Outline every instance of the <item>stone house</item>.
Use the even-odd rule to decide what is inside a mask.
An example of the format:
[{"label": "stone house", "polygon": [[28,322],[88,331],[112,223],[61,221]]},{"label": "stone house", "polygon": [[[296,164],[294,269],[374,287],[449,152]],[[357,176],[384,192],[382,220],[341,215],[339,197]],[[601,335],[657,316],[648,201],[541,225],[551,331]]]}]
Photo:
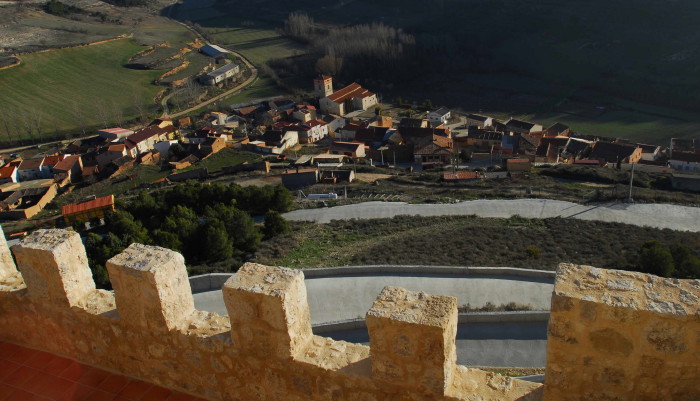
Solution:
[{"label": "stone house", "polygon": [[109,145],[105,151],[97,155],[96,159],[98,166],[104,167],[105,166],[112,162],[112,161],[127,155],[126,145],[122,143],[123,144],[117,144]]},{"label": "stone house", "polygon": [[510,120],[505,123],[505,128],[507,132],[512,132],[518,134],[529,134],[534,132],[538,132],[543,130],[543,126],[539,124],[524,121],[511,118]]},{"label": "stone house", "polygon": [[7,164],[0,168],[0,184],[9,183],[17,183],[19,180],[18,170],[18,166],[11,163]]},{"label": "stone house", "polygon": [[331,144],[329,148],[329,154],[342,155],[355,159],[364,158],[366,154],[365,153],[365,145],[361,143],[350,142],[346,142],[338,141]]},{"label": "stone house", "polygon": [[493,122],[493,118],[491,117],[475,114],[468,114],[466,120],[466,127],[476,127],[479,129],[483,129],[492,126]]},{"label": "stone house", "polygon": [[51,156],[44,157],[44,161],[41,169],[43,178],[53,178],[54,174],[54,166],[59,162],[65,158],[65,155],[55,155]]},{"label": "stone house", "polygon": [[199,80],[203,85],[207,85],[211,86],[215,85],[235,76],[240,73],[240,66],[232,62],[223,66],[200,77]]},{"label": "stone house", "polygon": [[38,179],[43,177],[42,171],[42,167],[45,159],[42,157],[38,158],[27,159],[23,160],[19,166],[18,173],[20,181],[26,181]]},{"label": "stone house", "polygon": [[309,169],[298,169],[283,172],[281,176],[282,183],[286,188],[290,189],[294,189],[301,188],[306,186],[313,185],[319,182],[319,172],[317,168]]},{"label": "stone house", "polygon": [[66,157],[61,161],[54,166],[54,178],[58,180],[62,180],[67,178],[69,181],[74,182],[78,180],[81,176],[82,169],[83,165],[82,160],[80,155],[72,155]]},{"label": "stone house", "polygon": [[299,135],[298,131],[290,130],[285,131],[275,130],[268,130],[263,134],[262,139],[265,143],[266,146],[277,148],[278,152],[273,153],[280,153],[285,150],[289,148],[293,147],[299,143]]},{"label": "stone house", "polygon": [[161,124],[158,125],[152,125],[140,130],[126,138],[125,143],[127,154],[135,159],[139,154],[147,152],[154,148],[155,143],[169,139],[170,136],[178,131],[172,124],[168,125],[163,123],[164,127],[160,127]]},{"label": "stone house", "polygon": [[689,172],[700,173],[700,153],[690,153],[674,151],[669,161],[669,165],[675,169],[682,172],[687,173]]},{"label": "stone house", "polygon": [[441,125],[446,124],[451,117],[451,113],[449,109],[445,107],[442,107],[438,109],[428,112],[426,116],[432,127],[436,127]]}]

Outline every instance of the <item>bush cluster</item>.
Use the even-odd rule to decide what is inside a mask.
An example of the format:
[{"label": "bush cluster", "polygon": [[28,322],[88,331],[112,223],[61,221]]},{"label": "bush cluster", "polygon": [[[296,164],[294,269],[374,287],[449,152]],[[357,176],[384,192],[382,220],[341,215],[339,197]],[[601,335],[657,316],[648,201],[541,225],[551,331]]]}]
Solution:
[{"label": "bush cluster", "polygon": [[[289,231],[288,223],[278,213],[288,211],[292,202],[291,194],[283,187],[243,187],[235,185],[187,183],[178,185],[171,189],[153,193],[141,192],[138,197],[127,204],[121,205],[120,210],[108,216],[106,226],[101,228],[103,234],[89,233],[84,241],[95,280],[102,287],[110,287],[104,265],[107,259],[115,255],[133,242],[162,246],[182,253],[188,265],[213,264],[220,270],[233,271],[254,253],[263,237],[270,238]],[[267,212],[263,230],[255,225],[251,215],[260,215]]]}]

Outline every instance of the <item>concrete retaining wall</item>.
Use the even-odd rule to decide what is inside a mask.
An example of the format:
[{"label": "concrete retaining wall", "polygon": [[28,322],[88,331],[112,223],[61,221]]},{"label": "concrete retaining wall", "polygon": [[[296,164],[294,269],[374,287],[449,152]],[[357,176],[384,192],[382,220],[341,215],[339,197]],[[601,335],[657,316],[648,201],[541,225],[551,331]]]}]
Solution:
[{"label": "concrete retaining wall", "polygon": [[[381,274],[435,275],[476,276],[511,276],[527,278],[541,279],[554,282],[555,272],[542,270],[537,270],[507,267],[479,267],[445,266],[401,265],[368,265],[364,266],[350,266],[304,269],[303,272],[306,279],[323,278],[338,276],[361,276]],[[191,287],[194,293],[221,289],[224,283],[234,273],[212,273],[189,277]]]}]

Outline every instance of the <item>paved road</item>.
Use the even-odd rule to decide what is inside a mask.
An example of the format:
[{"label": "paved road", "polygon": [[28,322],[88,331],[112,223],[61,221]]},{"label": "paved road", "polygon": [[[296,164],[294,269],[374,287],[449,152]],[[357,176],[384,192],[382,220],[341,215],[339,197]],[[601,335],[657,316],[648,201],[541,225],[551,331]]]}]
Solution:
[{"label": "paved road", "polygon": [[522,199],[520,200],[484,200],[468,201],[452,204],[408,204],[404,202],[372,202],[328,208],[296,210],[283,215],[286,219],[296,221],[313,221],[319,223],[327,223],[333,220],[389,218],[399,215],[439,216],[444,215],[476,215],[482,217],[507,218],[516,215],[528,218],[548,218],[557,217],[625,223],[640,226],[696,232],[700,231],[700,208],[663,204],[635,204],[613,203],[601,205],[583,205],[564,201],[540,199]]},{"label": "paved road", "polygon": [[[312,324],[324,323],[359,318],[363,318],[384,286],[391,285],[414,291],[423,291],[430,294],[450,295],[458,298],[458,305],[470,305],[478,308],[489,302],[495,305],[506,304],[512,302],[529,305],[538,310],[549,310],[551,294],[553,287],[552,280],[509,276],[467,276],[431,275],[383,274],[357,276],[340,276],[305,279]],[[227,313],[220,290],[195,294],[195,302],[198,309],[226,315]]]},{"label": "paved road", "polygon": [[[305,278],[312,323],[316,324],[363,318],[377,295],[385,285],[393,285],[416,291],[456,296],[460,305],[469,304],[474,307],[483,306],[487,301],[497,305],[513,302],[532,305],[534,309],[549,310],[553,280],[511,276],[460,276],[431,274],[413,275],[396,273]],[[534,322],[466,323],[459,326],[457,338],[458,363],[466,365],[477,366],[537,367],[544,366],[546,357],[546,321]],[[221,291],[211,291],[194,294],[196,309],[219,313],[223,316],[227,314]],[[340,332],[325,332],[320,335],[353,342],[366,343],[369,338],[366,329],[354,329]]]},{"label": "paved road", "polygon": [[[469,366],[518,367],[544,367],[546,360],[546,349],[547,321],[540,322],[462,323],[458,327],[456,343],[457,349],[457,362],[462,365]],[[357,343],[369,344],[369,337],[366,329],[356,329],[339,332],[326,332],[319,334],[334,339]]]}]

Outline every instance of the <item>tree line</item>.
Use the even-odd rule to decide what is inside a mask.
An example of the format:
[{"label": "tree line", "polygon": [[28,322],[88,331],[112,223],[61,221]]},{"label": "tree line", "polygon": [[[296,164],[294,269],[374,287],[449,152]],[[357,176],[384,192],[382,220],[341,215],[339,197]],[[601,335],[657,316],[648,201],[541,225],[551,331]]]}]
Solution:
[{"label": "tree line", "polygon": [[302,12],[290,13],[284,24],[283,33],[296,40],[308,44],[310,53],[315,57],[315,73],[328,74],[351,80],[355,79],[392,81],[405,77],[413,76],[416,60],[416,38],[398,28],[391,27],[381,23],[375,23],[341,27],[319,27],[311,17]]},{"label": "tree line", "polygon": [[[293,201],[291,193],[283,186],[243,187],[235,184],[227,185],[219,183],[208,185],[190,182],[166,190],[152,193],[143,191],[133,200],[126,204],[119,202],[117,211],[107,217],[106,225],[86,235],[85,242],[87,254],[96,284],[102,288],[110,288],[108,275],[105,266],[106,261],[134,242],[164,247],[181,253],[189,267],[198,266],[197,272],[218,271],[234,271],[253,255],[261,241],[289,231],[289,225],[279,214],[290,209]],[[265,215],[265,224],[261,227],[256,226],[250,215]],[[82,226],[81,221],[75,226]]]}]

